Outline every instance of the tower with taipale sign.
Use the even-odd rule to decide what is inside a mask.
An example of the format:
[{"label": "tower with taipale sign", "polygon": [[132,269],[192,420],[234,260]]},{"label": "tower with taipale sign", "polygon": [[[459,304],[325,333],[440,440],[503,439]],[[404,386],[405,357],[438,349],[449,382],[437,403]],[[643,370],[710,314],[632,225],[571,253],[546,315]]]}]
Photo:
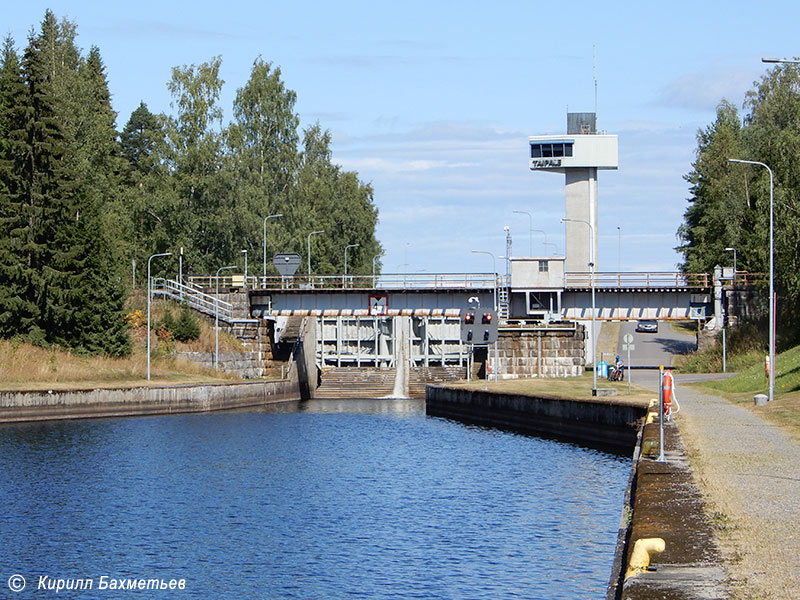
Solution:
[{"label": "tower with taipale sign", "polygon": [[[530,169],[536,171],[547,171],[565,174],[565,272],[582,273],[590,272],[588,265],[592,256],[590,243],[594,245],[595,268],[598,261],[598,170],[616,170],[618,166],[618,136],[596,131],[596,113],[567,113],[567,134],[534,136],[529,137],[530,151]],[[585,226],[582,221],[591,224],[591,228]]]}]

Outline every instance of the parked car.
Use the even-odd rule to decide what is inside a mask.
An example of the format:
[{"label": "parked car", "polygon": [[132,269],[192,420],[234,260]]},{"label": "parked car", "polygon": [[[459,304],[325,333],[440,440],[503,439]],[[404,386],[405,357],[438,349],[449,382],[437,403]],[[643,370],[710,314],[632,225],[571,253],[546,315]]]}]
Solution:
[{"label": "parked car", "polygon": [[637,332],[656,333],[658,332],[658,322],[654,320],[639,320],[637,324],[635,331]]}]

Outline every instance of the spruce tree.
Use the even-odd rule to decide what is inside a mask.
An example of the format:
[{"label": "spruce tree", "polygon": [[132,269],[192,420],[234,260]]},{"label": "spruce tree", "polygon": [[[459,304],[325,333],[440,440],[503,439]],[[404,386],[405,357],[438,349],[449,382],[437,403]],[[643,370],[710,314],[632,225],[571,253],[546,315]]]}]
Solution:
[{"label": "spruce tree", "polygon": [[5,338],[27,334],[35,329],[39,313],[35,299],[37,294],[35,285],[38,275],[32,265],[27,242],[31,238],[33,213],[28,194],[29,180],[26,176],[30,156],[28,150],[29,114],[27,110],[30,103],[22,74],[20,62],[11,38],[7,37],[4,42],[0,75],[0,336]]}]

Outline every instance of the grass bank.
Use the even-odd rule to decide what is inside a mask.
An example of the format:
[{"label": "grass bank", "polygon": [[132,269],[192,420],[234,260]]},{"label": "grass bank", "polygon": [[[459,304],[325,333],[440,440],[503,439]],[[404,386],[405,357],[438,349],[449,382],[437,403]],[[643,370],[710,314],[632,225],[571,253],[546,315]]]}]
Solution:
[{"label": "grass bank", "polygon": [[759,354],[759,362],[745,368],[729,379],[705,382],[696,386],[721,395],[733,403],[743,405],[772,422],[784,428],[792,434],[796,439],[800,440],[800,347],[794,347],[776,356],[775,400],[765,406],[755,408],[753,400],[755,394],[768,392],[768,382],[764,367],[764,353]]},{"label": "grass bank", "polygon": [[[153,332],[151,339],[151,381],[146,381],[147,365],[146,315],[135,300],[129,305],[127,314],[133,346],[132,354],[123,358],[113,358],[98,356],[81,356],[60,348],[43,348],[13,340],[0,340],[0,390],[34,390],[127,387],[150,385],[203,383],[239,380],[237,376],[216,371],[176,357],[175,352],[213,352],[215,347],[214,326],[200,319],[200,337],[185,343],[162,339]],[[167,310],[177,312],[175,303],[155,302],[150,318],[154,325],[163,318]],[[221,331],[220,336],[220,351],[242,351],[241,343],[235,338]]]},{"label": "grass bank", "polygon": [[[580,377],[573,377],[561,379],[549,378],[539,378],[504,380],[486,382],[482,380],[447,384],[474,390],[482,390],[487,389],[492,392],[511,394],[532,395],[544,398],[550,398],[584,400],[595,398],[592,394],[593,380],[591,373],[587,373]],[[634,403],[647,403],[655,396],[651,390],[632,384],[629,395],[627,382],[610,382],[604,379],[598,382],[598,387],[617,389],[618,396],[600,397],[600,399],[609,398],[615,401],[622,401]]]}]

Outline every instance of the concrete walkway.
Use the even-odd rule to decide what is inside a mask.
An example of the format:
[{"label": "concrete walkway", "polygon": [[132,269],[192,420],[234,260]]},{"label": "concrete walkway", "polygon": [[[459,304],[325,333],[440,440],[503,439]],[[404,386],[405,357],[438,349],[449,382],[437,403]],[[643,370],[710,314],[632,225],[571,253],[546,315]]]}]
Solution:
[{"label": "concrete walkway", "polygon": [[[691,461],[691,465],[707,503],[706,509],[718,531],[718,539],[733,581],[731,586],[736,598],[766,598],[779,600],[800,599],[800,446],[781,430],[765,421],[748,409],[734,405],[718,397],[688,388],[691,376],[677,375],[676,392],[681,408],[676,420]],[[647,379],[651,385],[657,382],[656,377]]]}]

